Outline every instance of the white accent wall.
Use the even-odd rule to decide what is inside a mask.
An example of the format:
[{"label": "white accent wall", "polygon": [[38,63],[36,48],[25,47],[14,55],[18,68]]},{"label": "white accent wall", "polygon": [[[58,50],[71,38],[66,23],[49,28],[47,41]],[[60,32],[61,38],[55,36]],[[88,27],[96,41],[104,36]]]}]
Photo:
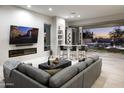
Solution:
[{"label": "white accent wall", "polygon": [[62,24],[63,30],[63,46],[65,43],[65,19],[64,19],[60,17],[54,17],[53,20],[53,29],[51,35],[51,48],[53,51],[53,55],[56,56],[58,55],[58,50],[59,52],[58,47],[58,26],[61,26]]},{"label": "white accent wall", "polygon": [[[33,59],[43,59],[41,58],[45,59],[47,58],[49,53],[44,51],[44,23],[47,23],[52,25],[52,18],[47,16],[46,16],[33,12],[20,8],[19,8],[15,6],[0,6],[0,64],[3,64],[5,61],[10,60],[15,60],[26,61],[30,62],[29,59],[30,60],[34,60],[34,61],[30,61],[35,63],[38,63],[38,60],[35,61],[35,60]],[[10,29],[10,25],[24,26],[31,27],[39,28],[38,43],[37,43],[32,46],[25,46],[17,47],[14,45],[10,45],[9,43]],[[9,50],[18,49],[29,48],[33,48],[36,47],[37,49],[37,54],[34,54],[22,56],[9,58],[8,56],[8,52]],[[52,31],[51,32],[52,34]]]}]

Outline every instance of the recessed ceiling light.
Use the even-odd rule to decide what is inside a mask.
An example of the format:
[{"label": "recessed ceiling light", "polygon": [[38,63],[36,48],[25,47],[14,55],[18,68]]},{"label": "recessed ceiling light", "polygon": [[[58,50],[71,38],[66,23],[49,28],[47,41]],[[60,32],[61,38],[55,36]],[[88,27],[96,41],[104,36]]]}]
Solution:
[{"label": "recessed ceiling light", "polygon": [[80,17],[80,15],[76,16],[79,17]]},{"label": "recessed ceiling light", "polygon": [[28,8],[31,8],[31,5],[27,5]]},{"label": "recessed ceiling light", "polygon": [[65,19],[66,17],[66,19],[70,17],[66,16]]},{"label": "recessed ceiling light", "polygon": [[74,18],[73,14],[72,16],[71,14],[71,18]]},{"label": "recessed ceiling light", "polygon": [[51,11],[54,9],[50,8],[47,10]]}]

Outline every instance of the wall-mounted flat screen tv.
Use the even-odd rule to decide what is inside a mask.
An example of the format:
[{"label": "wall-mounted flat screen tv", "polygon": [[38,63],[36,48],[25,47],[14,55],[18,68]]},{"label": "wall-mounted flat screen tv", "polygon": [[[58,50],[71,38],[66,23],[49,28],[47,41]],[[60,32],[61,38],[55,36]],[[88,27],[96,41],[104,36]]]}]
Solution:
[{"label": "wall-mounted flat screen tv", "polygon": [[21,26],[17,26],[11,25],[10,28],[10,44],[26,44],[37,43],[38,37],[38,30],[40,29],[36,28],[28,27]]}]

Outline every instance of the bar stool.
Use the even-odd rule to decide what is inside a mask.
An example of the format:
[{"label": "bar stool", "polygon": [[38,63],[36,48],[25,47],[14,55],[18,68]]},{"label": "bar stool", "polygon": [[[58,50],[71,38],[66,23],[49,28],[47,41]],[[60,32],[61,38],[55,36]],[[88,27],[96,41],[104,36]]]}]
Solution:
[{"label": "bar stool", "polygon": [[78,59],[81,59],[86,58],[86,46],[80,46],[78,54]]},{"label": "bar stool", "polygon": [[65,46],[60,46],[60,57],[67,58],[67,47]]},{"label": "bar stool", "polygon": [[70,50],[71,50],[70,53],[70,57],[72,60],[77,58],[76,57],[77,46],[72,46]]}]

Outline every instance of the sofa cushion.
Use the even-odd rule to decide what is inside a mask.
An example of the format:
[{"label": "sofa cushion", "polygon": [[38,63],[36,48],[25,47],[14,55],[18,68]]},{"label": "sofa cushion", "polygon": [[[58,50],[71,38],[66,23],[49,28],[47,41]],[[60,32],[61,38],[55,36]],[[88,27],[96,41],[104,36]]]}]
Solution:
[{"label": "sofa cushion", "polygon": [[52,87],[56,88],[61,86],[67,82],[67,81],[71,79],[78,73],[78,69],[75,67],[71,66],[69,67],[68,67],[64,69],[52,76],[49,80],[49,86]]},{"label": "sofa cushion", "polygon": [[99,56],[95,55],[89,57],[87,58],[92,58],[94,62],[98,60],[99,58]]},{"label": "sofa cushion", "polygon": [[25,74],[26,74],[26,70],[24,64],[25,63],[21,63],[21,65],[20,63],[16,69]]},{"label": "sofa cushion", "polygon": [[22,64],[18,66],[18,70],[23,73],[35,80],[41,83],[46,85],[47,83],[48,85],[48,81],[51,76],[50,74],[40,69],[38,69],[29,65],[25,64]]},{"label": "sofa cushion", "polygon": [[93,59],[89,57],[84,61],[88,67],[90,65],[94,62]]},{"label": "sofa cushion", "polygon": [[85,62],[80,62],[78,63],[74,65],[72,65],[78,69],[78,72],[80,72],[84,70],[87,66]]}]

